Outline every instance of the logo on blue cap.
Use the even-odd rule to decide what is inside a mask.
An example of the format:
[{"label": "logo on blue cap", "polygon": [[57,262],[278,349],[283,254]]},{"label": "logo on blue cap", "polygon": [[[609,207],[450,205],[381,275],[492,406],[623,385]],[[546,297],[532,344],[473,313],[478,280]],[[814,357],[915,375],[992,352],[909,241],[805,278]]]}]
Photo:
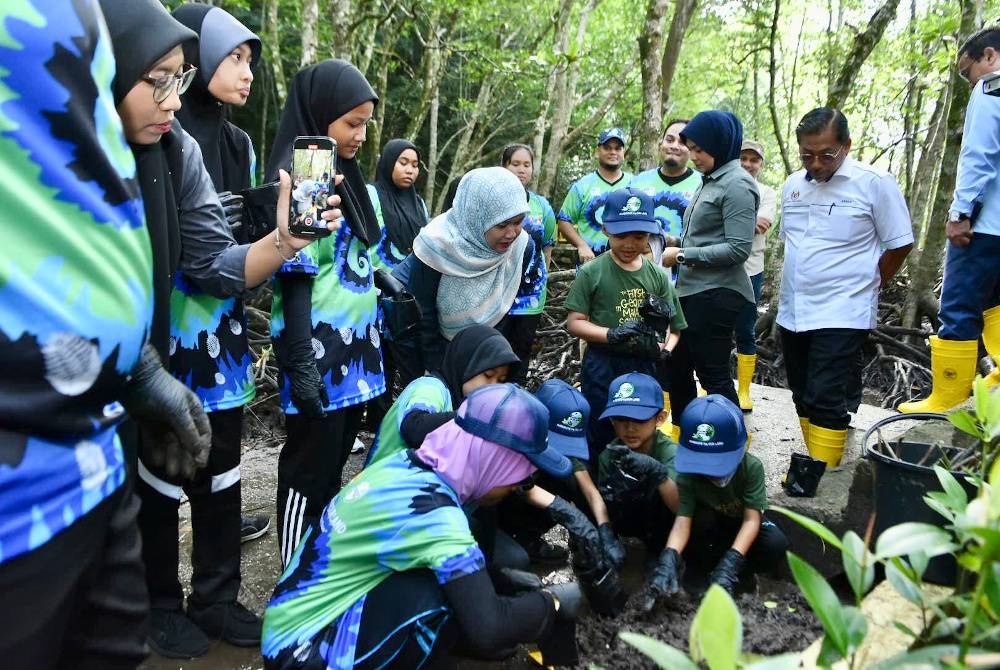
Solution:
[{"label": "logo on blue cap", "polygon": [[634,396],[635,388],[630,382],[623,382],[618,388],[617,392],[615,393],[614,400],[619,401],[625,401],[630,400],[639,402],[641,399]]},{"label": "logo on blue cap", "polygon": [[561,420],[560,424],[565,427],[573,429],[579,428],[583,421],[583,414],[578,411],[573,411]]},{"label": "logo on blue cap", "polygon": [[697,426],[694,432],[691,436],[690,440],[705,443],[711,443],[716,433],[715,427],[710,424],[702,423]]}]

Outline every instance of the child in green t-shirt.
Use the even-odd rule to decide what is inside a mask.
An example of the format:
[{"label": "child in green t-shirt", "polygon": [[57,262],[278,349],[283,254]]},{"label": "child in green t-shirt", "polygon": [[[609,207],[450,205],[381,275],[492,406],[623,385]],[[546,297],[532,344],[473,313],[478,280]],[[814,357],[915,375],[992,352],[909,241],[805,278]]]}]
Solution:
[{"label": "child in green t-shirt", "polygon": [[605,501],[614,531],[618,534],[641,539],[650,551],[656,552],[663,548],[679,505],[674,464],[677,445],[658,429],[668,417],[664,410],[662,389],[654,377],[640,373],[628,373],[613,380],[608,391],[607,404],[601,418],[610,419],[617,436],[598,457],[598,481],[600,493]]},{"label": "child in green t-shirt", "polygon": [[745,568],[752,573],[771,570],[782,562],[788,546],[787,538],[774,523],[764,518],[767,502],[763,465],[757,457],[747,452],[748,437],[741,410],[726,398],[717,393],[691,401],[680,418],[681,440],[675,460],[680,503],[676,519],[647,589],[642,608],[651,610],[658,596],[677,594],[682,562],[679,554],[686,552],[699,554],[699,561],[718,561],[709,576],[710,582],[721,586],[733,594]]},{"label": "child in green t-shirt", "polygon": [[[599,418],[604,409],[611,380],[623,374],[637,371],[657,376],[657,366],[677,345],[681,330],[687,327],[679,302],[666,270],[644,257],[650,234],[659,234],[660,226],[655,217],[655,207],[650,197],[639,189],[627,188],[612,192],[606,200],[603,218],[604,230],[609,239],[609,252],[581,266],[566,298],[568,331],[589,344],[582,360],[581,391],[589,402],[592,412],[587,434],[592,464],[596,463],[597,456],[614,436],[612,426]],[[669,335],[641,321],[639,309],[648,295],[659,296],[670,311]]]}]

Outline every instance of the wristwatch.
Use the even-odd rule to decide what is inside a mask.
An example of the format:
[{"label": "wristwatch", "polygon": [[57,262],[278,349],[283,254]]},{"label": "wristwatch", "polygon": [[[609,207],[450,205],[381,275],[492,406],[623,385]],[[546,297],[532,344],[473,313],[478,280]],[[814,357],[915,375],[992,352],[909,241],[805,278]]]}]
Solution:
[{"label": "wristwatch", "polygon": [[960,221],[964,219],[968,219],[969,217],[968,215],[954,210],[949,212],[949,221]]},{"label": "wristwatch", "polygon": [[685,262],[685,255],[683,251],[684,250],[680,250],[677,254],[675,258],[677,264],[682,266]]}]

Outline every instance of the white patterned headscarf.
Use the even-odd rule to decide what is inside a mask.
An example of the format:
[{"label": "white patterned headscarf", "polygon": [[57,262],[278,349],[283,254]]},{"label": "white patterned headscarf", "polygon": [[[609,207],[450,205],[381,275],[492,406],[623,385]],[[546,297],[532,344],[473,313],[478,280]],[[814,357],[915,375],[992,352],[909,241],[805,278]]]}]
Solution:
[{"label": "white patterned headscarf", "polygon": [[487,244],[485,235],[490,228],[511,218],[529,212],[526,191],[515,175],[505,168],[491,167],[471,170],[462,179],[458,187],[453,207],[430,221],[414,239],[413,252],[422,262],[442,274],[436,301],[441,334],[450,341],[460,330],[475,324],[494,326],[505,316],[513,303],[522,279],[523,256],[529,241],[528,235],[523,230],[506,252],[498,253]]}]

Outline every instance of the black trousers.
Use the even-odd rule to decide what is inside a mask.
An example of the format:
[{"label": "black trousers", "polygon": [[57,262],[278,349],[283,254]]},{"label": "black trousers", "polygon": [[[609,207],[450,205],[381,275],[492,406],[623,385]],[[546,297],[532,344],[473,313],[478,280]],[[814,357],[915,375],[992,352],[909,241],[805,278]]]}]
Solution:
[{"label": "black trousers", "polygon": [[126,483],[114,494],[62,532],[37,549],[0,564],[0,665],[8,670],[44,670],[57,668],[95,670],[134,668],[146,657],[147,617],[149,604],[144,579],[136,517],[139,505],[129,478]]},{"label": "black trousers", "polygon": [[509,314],[496,326],[504,336],[521,362],[511,366],[507,376],[507,381],[523,386],[526,384],[535,336],[542,314],[522,315],[513,315]]},{"label": "black trousers", "polygon": [[279,541],[283,566],[287,565],[300,539],[308,527],[316,525],[325,507],[341,489],[343,469],[360,428],[365,405],[356,405],[326,413],[322,419],[311,418],[298,414],[286,414],[286,441],[279,454],[278,467],[277,502]]},{"label": "black trousers", "polygon": [[[693,519],[691,536],[684,552],[684,557],[687,564],[700,572],[709,573],[732,544],[742,524],[742,519],[729,517],[709,509],[697,511]],[[786,552],[789,546],[787,538],[778,526],[768,519],[765,514],[758,535],[747,554],[745,571],[749,570],[755,573],[772,573],[786,565]]]},{"label": "black trousers", "polygon": [[240,465],[243,407],[208,413],[212,431],[212,446],[208,464],[188,483],[172,477],[144,457],[145,448],[140,439],[139,483],[137,487],[143,505],[138,518],[143,541],[143,559],[147,567],[146,579],[153,608],[180,609],[183,604],[183,591],[178,578],[179,544],[178,533],[180,493],[186,493],[191,507],[192,539],[192,590],[190,601],[202,605],[236,600],[241,583],[240,566],[241,494]]},{"label": "black trousers", "polygon": [[672,420],[674,424],[678,424],[685,408],[698,395],[694,376],[696,372],[701,386],[710,394],[721,394],[738,406],[739,402],[730,369],[730,359],[736,323],[748,301],[736,291],[725,288],[717,288],[679,298],[688,326],[681,334],[670,361],[669,386]]},{"label": "black trousers", "polygon": [[623,356],[613,354],[599,345],[589,345],[585,351],[581,367],[581,392],[588,402],[591,411],[587,428],[587,438],[590,455],[588,465],[592,476],[596,481],[596,472],[599,455],[615,437],[615,432],[610,419],[599,419],[607,406],[609,389],[614,379],[626,373],[639,372],[656,377],[660,366],[658,362]]},{"label": "black trousers", "polygon": [[618,535],[637,538],[642,541],[648,552],[655,556],[664,549],[675,519],[675,516],[664,503],[657,489],[653,487],[643,495],[618,502],[607,503],[609,516],[613,527]]},{"label": "black trousers", "polygon": [[850,329],[823,329],[801,332],[795,332],[779,327],[788,383],[798,415],[809,419],[813,425],[835,430],[847,429],[850,422],[849,412],[856,407],[856,399],[860,385],[859,351],[868,337],[868,330]]}]

